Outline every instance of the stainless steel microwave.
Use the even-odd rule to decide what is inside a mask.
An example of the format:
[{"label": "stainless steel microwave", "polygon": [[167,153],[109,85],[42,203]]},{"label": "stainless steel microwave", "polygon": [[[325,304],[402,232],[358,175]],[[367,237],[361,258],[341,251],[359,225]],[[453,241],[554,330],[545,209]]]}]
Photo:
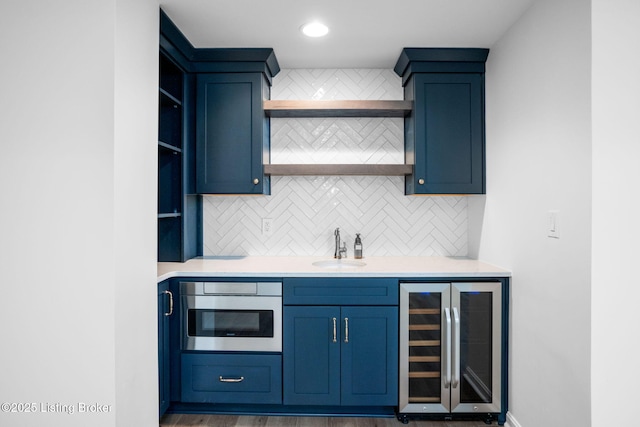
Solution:
[{"label": "stainless steel microwave", "polygon": [[278,282],[180,282],[182,310],[182,349],[187,350],[214,351],[237,351],[282,352],[282,284]]}]

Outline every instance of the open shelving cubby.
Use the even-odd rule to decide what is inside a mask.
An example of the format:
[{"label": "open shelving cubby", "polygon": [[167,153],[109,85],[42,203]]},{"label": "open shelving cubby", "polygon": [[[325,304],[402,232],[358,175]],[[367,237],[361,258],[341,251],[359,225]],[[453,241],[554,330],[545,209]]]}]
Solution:
[{"label": "open shelving cubby", "polygon": [[161,53],[160,60],[159,115],[158,145],[158,261],[181,261],[182,255],[181,247],[183,223],[182,213],[183,205],[182,179],[183,171],[183,107],[182,103],[184,73],[169,59]]}]

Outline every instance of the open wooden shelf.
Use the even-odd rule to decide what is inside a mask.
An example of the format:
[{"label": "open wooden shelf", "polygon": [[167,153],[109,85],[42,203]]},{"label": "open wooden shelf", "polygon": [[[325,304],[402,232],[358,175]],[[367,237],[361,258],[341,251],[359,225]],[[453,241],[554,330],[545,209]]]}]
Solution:
[{"label": "open wooden shelf", "polygon": [[338,175],[361,176],[403,176],[411,174],[413,169],[412,165],[402,164],[264,164],[264,174],[275,176],[323,176]]},{"label": "open wooden shelf", "polygon": [[346,100],[342,101],[330,100],[265,100],[263,106],[266,114],[271,117],[404,117],[410,114],[412,107],[412,101],[378,100]]}]

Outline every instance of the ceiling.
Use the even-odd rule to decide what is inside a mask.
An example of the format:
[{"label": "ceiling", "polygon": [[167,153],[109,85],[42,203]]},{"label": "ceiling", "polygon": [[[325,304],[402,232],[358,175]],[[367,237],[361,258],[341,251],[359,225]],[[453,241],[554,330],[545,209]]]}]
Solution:
[{"label": "ceiling", "polygon": [[[160,0],[160,6],[196,48],[235,47],[273,47],[281,68],[393,68],[403,47],[475,47],[490,48],[535,0],[296,0]],[[306,37],[299,31],[302,24],[318,19],[330,27],[328,36],[316,39]]]}]

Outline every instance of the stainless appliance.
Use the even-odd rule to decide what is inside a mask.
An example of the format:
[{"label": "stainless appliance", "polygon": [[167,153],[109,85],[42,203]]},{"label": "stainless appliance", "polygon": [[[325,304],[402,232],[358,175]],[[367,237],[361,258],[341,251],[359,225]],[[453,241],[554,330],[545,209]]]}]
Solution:
[{"label": "stainless appliance", "polygon": [[282,352],[282,282],[180,282],[182,310],[182,349],[187,350],[220,351],[245,351]]},{"label": "stainless appliance", "polygon": [[500,282],[453,283],[400,283],[400,366],[399,413],[466,413],[485,414],[502,412],[502,294]]}]

